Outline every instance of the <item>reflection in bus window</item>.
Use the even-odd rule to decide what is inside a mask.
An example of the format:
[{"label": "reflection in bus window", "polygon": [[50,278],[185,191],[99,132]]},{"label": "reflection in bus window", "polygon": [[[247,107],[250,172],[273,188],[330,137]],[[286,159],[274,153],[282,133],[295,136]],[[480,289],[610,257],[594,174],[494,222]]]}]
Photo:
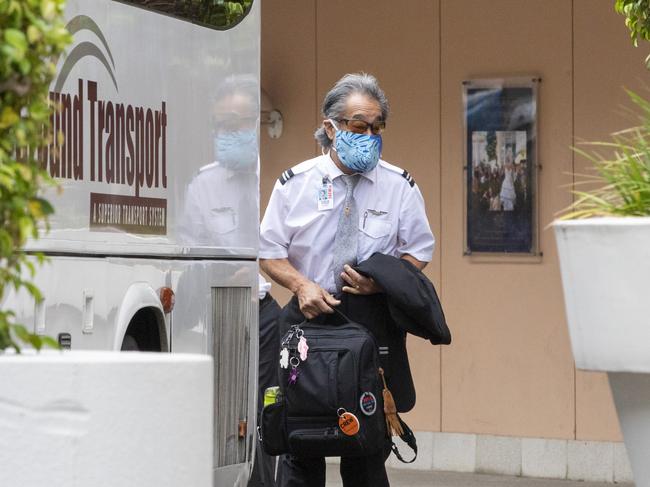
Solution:
[{"label": "reflection in bus window", "polygon": [[256,76],[246,75],[233,75],[221,83],[217,88],[212,106],[212,133],[213,159],[199,170],[188,186],[178,230],[181,241],[190,246],[206,246],[224,248],[234,248],[243,237],[248,242],[258,238],[258,201],[250,196],[258,191],[258,142],[259,86]]},{"label": "reflection in bus window", "polygon": [[218,29],[228,29],[233,27],[247,15],[250,10],[253,0],[234,0],[230,1],[222,0],[121,0],[127,3],[132,4],[162,13],[170,15],[193,22]]}]

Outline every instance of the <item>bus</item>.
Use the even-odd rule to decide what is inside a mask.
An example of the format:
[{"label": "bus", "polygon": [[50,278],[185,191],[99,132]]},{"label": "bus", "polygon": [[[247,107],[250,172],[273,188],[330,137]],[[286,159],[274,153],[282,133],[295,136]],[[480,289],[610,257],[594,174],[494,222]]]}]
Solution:
[{"label": "bus", "polygon": [[51,120],[54,138],[38,151],[39,162],[59,184],[44,195],[55,207],[48,232],[28,245],[28,252],[42,252],[49,259],[38,271],[35,280],[45,299],[39,302],[20,293],[9,298],[18,321],[74,350],[131,350],[211,354],[214,360],[214,485],[245,485],[250,472],[255,439],[258,315],[259,135],[260,11],[259,0],[69,0],[65,14],[67,27],[75,40],[57,62],[57,74],[50,87],[50,101],[59,108]]}]

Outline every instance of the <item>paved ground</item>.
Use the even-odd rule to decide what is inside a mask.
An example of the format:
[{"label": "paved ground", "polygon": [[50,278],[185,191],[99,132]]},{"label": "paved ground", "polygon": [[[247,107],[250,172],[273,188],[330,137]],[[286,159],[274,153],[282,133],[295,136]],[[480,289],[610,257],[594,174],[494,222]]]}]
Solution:
[{"label": "paved ground", "polygon": [[[388,473],[391,483],[391,487],[513,487],[634,487],[634,484],[628,483],[615,484],[577,481],[534,479],[517,477],[441,472],[429,472],[388,469]],[[337,465],[329,464],[327,468],[327,482],[326,487],[342,487]]]}]

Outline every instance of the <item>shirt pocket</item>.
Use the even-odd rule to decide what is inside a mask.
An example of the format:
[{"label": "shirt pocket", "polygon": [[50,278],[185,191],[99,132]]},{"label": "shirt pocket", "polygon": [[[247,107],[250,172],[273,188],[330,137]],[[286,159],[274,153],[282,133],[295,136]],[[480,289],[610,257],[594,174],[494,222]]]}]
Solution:
[{"label": "shirt pocket", "polygon": [[361,231],[365,234],[371,238],[376,239],[380,239],[389,235],[391,230],[392,226],[391,222],[387,220],[381,219],[378,217],[374,217],[368,216],[365,220],[365,224],[362,217],[362,220],[360,226]]},{"label": "shirt pocket", "polygon": [[376,211],[372,212],[368,210],[360,215],[359,224],[359,256],[360,260],[364,260],[375,252],[387,252],[390,240],[392,234],[393,224],[388,213]]},{"label": "shirt pocket", "polygon": [[231,207],[221,207],[219,208],[212,208],[210,211],[209,224],[210,226],[209,231],[215,234],[220,235],[228,234],[238,227],[237,216],[235,210]]}]

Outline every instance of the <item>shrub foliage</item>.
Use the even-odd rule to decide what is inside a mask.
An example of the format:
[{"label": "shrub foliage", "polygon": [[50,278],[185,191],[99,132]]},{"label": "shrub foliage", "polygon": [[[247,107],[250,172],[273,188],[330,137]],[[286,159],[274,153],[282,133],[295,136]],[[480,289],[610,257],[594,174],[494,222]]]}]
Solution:
[{"label": "shrub foliage", "polygon": [[[38,238],[40,228],[47,228],[48,217],[53,211],[52,206],[38,194],[43,184],[54,184],[36,158],[36,148],[49,143],[46,136],[53,108],[48,102],[49,85],[55,74],[55,62],[71,39],[62,20],[64,0],[0,0],[0,300],[6,300],[8,292],[24,290],[37,300],[43,299],[32,281],[36,263],[42,263],[43,255],[36,255],[35,259],[21,251],[29,238]],[[24,326],[17,324],[13,312],[2,307],[0,311],[0,351],[10,346],[19,351],[18,339],[39,349],[44,343],[57,346],[52,339],[31,334]]]},{"label": "shrub foliage", "polygon": [[594,185],[592,189],[573,192],[578,197],[562,219],[598,217],[603,216],[650,216],[650,102],[634,92],[628,91],[629,96],[637,108],[639,122],[637,126],[612,134],[611,141],[587,143],[589,150],[573,149],[592,162],[595,175],[583,175],[580,185]]},{"label": "shrub foliage", "polygon": [[626,17],[625,23],[629,30],[632,39],[635,46],[637,46],[639,38],[646,41],[650,40],[650,0],[616,0],[615,5],[615,10]]}]

